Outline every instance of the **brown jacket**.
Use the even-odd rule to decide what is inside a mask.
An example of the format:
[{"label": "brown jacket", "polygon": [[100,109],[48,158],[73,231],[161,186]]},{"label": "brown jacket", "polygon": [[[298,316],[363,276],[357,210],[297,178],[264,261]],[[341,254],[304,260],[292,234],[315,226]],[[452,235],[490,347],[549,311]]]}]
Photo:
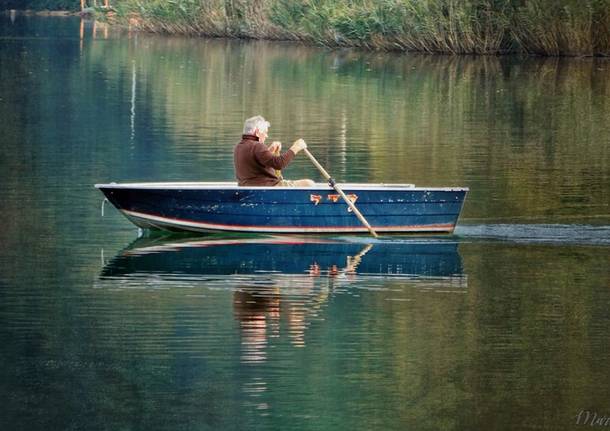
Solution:
[{"label": "brown jacket", "polygon": [[280,170],[287,166],[296,155],[290,150],[279,156],[276,156],[268,150],[267,146],[260,142],[256,136],[250,135],[243,135],[241,141],[234,147],[234,164],[236,177],[240,186],[274,186],[279,183],[281,179],[276,175],[275,170]]}]

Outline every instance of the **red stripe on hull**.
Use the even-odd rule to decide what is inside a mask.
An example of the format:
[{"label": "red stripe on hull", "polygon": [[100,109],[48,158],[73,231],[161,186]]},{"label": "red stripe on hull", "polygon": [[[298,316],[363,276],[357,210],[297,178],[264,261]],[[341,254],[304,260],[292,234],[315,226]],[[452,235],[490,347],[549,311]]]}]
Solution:
[{"label": "red stripe on hull", "polygon": [[[121,210],[127,217],[140,227],[169,227],[187,230],[208,231],[226,231],[249,232],[272,233],[367,233],[366,227],[305,227],[295,226],[291,227],[279,226],[255,226],[231,225],[199,222],[188,220],[164,217],[138,212],[125,210]],[[452,232],[454,228],[454,224],[432,224],[430,225],[377,226],[372,226],[376,231],[389,233],[394,232]],[[143,222],[148,226],[140,226],[137,221]]]}]

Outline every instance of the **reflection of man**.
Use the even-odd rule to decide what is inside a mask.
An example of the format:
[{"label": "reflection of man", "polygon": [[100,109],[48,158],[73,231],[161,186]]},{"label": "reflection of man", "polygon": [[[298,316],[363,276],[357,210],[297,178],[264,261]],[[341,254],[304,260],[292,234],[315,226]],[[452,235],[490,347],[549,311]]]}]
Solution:
[{"label": "reflection of man", "polygon": [[277,324],[279,323],[279,316],[280,300],[278,294],[257,295],[255,290],[253,293],[249,292],[252,288],[246,287],[242,287],[242,289],[235,291],[233,299],[235,316],[239,322],[242,338],[242,344],[243,348],[242,359],[245,362],[264,362],[266,359],[266,349],[269,335],[267,325],[268,319]]},{"label": "reflection of man", "polygon": [[313,180],[305,179],[291,181],[282,179],[276,170],[284,169],[300,151],[308,147],[303,139],[298,139],[285,154],[277,155],[281,150],[281,142],[274,142],[268,147],[264,145],[270,125],[262,116],[255,116],[245,121],[242,139],[236,146],[234,150],[234,160],[235,172],[239,186],[295,186],[310,187],[314,185]]},{"label": "reflection of man", "polygon": [[[296,286],[292,280],[281,281],[272,286],[266,287],[242,285],[233,293],[233,302],[234,314],[239,323],[242,349],[242,361],[248,363],[265,362],[269,339],[280,335],[280,311],[285,316],[292,345],[296,347],[305,347],[305,332],[308,326],[306,321],[308,315],[315,314],[322,304],[328,298],[328,292],[325,288],[317,294],[314,278],[308,276],[298,280]],[[284,296],[283,302],[280,296]]]}]

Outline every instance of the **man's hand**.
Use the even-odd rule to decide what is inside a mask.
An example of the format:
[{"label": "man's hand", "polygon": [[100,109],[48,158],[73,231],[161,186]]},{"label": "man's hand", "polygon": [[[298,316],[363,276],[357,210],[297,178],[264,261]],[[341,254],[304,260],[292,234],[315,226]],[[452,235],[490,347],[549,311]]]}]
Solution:
[{"label": "man's hand", "polygon": [[277,141],[275,141],[271,143],[268,148],[271,153],[275,154],[279,154],[281,151],[282,146],[281,142]]},{"label": "man's hand", "polygon": [[306,142],[302,139],[298,139],[298,140],[294,142],[290,149],[292,151],[296,154],[295,155],[299,152],[307,148],[307,146]]}]

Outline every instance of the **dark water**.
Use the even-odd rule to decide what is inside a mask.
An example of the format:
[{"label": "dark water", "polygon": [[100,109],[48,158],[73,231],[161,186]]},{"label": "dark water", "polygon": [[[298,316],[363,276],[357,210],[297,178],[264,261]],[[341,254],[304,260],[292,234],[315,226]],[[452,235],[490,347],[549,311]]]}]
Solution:
[{"label": "dark water", "polygon": [[[124,34],[79,19],[0,18],[0,322],[0,430],[272,429],[563,430],[590,428],[594,417],[610,417],[610,62],[606,59],[536,59],[399,55],[325,50],[278,43],[187,39]],[[410,182],[420,185],[471,187],[455,237],[391,238],[341,237],[310,240],[297,237],[137,237],[137,230],[110,207],[100,216],[102,197],[91,185],[105,181],[232,180],[231,152],[245,117],[261,113],[272,122],[271,138],[288,143],[302,135],[314,155],[341,181]],[[285,176],[319,178],[305,158],[297,158]]]}]

